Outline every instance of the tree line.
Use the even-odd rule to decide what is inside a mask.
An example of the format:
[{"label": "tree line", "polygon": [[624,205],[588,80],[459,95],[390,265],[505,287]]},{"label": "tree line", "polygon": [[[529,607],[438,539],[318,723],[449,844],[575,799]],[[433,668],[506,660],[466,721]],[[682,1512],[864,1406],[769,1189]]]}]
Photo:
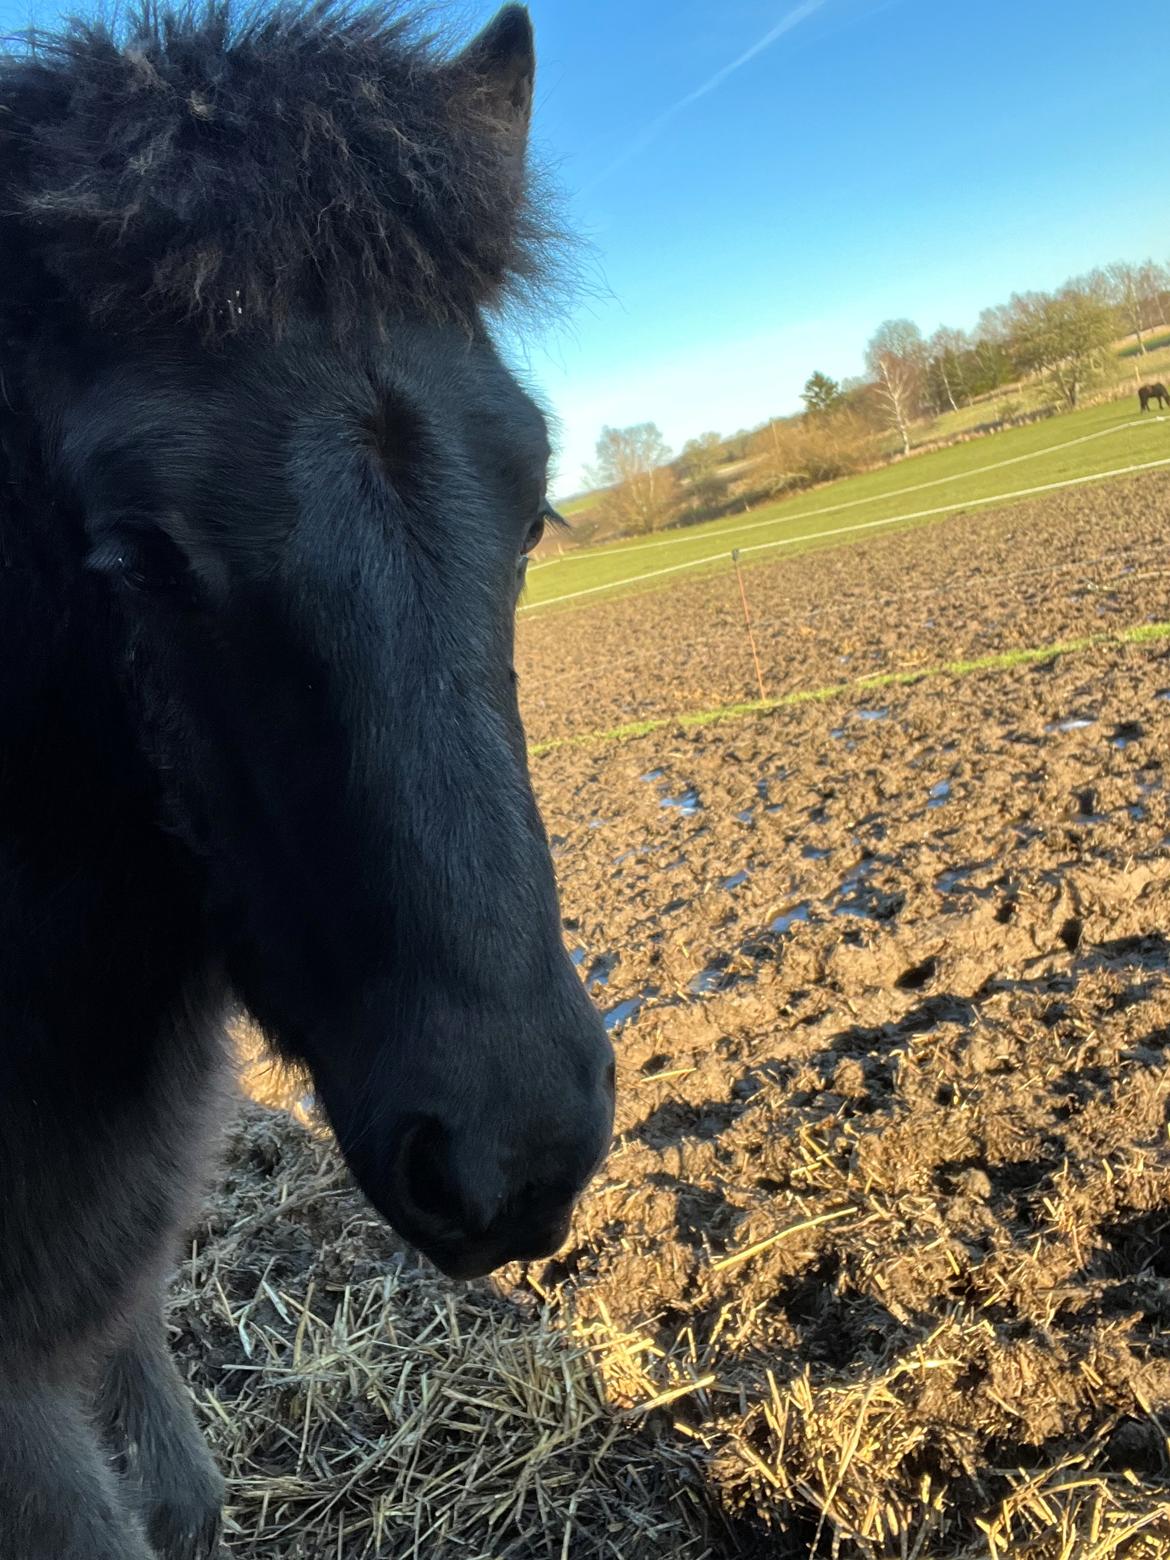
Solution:
[{"label": "tree line", "polygon": [[[840,382],[817,370],[804,383],[802,412],[726,439],[713,431],[689,440],[675,459],[655,423],[603,429],[588,478],[591,486],[602,491],[598,516],[618,532],[648,532],[667,524],[707,518],[725,511],[732,498],[726,469],[750,460],[749,498],[767,498],[787,489],[830,480],[870,464],[892,445],[909,455],[913,426],[1027,382],[1041,386],[1055,406],[1072,410],[1107,375],[1117,339],[1132,336],[1137,359],[1147,355],[1154,331],[1170,319],[1170,267],[1148,260],[1138,263],[1119,261],[1070,279],[1056,291],[1016,293],[1004,304],[984,309],[970,332],[942,325],[927,337],[911,319],[885,320],[865,346],[865,375]],[[1020,408],[1009,400],[999,406],[997,420],[1005,420]],[[745,502],[742,488],[734,501]]]}]

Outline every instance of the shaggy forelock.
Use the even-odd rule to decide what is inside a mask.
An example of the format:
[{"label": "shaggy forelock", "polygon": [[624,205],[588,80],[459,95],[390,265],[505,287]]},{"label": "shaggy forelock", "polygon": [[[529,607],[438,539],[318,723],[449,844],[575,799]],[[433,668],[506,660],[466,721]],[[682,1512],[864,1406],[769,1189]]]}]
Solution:
[{"label": "shaggy forelock", "polygon": [[59,33],[31,35],[24,47],[0,60],[0,280],[6,309],[42,310],[49,294],[69,297],[91,322],[128,328],[174,316],[195,321],[208,336],[249,328],[277,332],[298,309],[326,314],[335,325],[409,317],[465,324],[546,275],[551,234],[518,138],[511,154],[495,100],[466,80],[432,40],[421,36],[395,6],[337,3],[308,7],[284,5],[243,14],[227,3],[173,12],[141,11],[120,28],[76,21]]}]

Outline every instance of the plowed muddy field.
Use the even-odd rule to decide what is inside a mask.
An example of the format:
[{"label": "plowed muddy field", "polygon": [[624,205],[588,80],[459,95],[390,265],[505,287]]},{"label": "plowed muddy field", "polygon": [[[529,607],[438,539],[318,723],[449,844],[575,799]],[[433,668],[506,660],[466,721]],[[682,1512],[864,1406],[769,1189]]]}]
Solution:
[{"label": "plowed muddy field", "polygon": [[[599,1393],[631,1468],[660,1459],[663,1475],[607,1507],[612,1470],[599,1450],[574,1499],[597,1507],[592,1527],[547,1527],[549,1546],[493,1528],[446,1546],[337,1548],[337,1554],[835,1556],[874,1560],[1082,1560],[1170,1554],[1170,822],[1165,769],[1170,753],[1170,480],[1148,477],[758,567],[746,573],[766,690],[778,707],[688,723],[678,717],[752,699],[758,688],[733,574],[523,622],[518,656],[537,787],[561,877],[566,943],[616,1039],[619,1091],[617,1146],[555,1262],[499,1276],[495,1293],[548,1319],[595,1361]],[[641,720],[658,725],[620,741],[587,736]]]},{"label": "plowed muddy field", "polygon": [[[973,510],[923,528],[885,536],[878,530],[858,542],[755,565],[743,573],[767,696],[782,697],[868,677],[897,674],[1108,631],[1165,615],[1170,557],[1170,477],[1159,474],[1077,489],[1000,511]],[[730,555],[726,574],[694,581],[684,573],[666,590],[593,600],[562,610],[539,610],[521,617],[517,662],[530,738],[537,743],[758,697],[758,687]]]}]

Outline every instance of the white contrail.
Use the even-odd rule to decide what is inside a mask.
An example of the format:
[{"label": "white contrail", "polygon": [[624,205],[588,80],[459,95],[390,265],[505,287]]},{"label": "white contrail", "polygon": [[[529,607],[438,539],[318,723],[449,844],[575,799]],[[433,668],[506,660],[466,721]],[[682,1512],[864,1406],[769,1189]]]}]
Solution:
[{"label": "white contrail", "polygon": [[733,74],[826,4],[828,0],[802,0],[790,10],[764,35],[732,61],[722,67],[703,83],[667,108],[654,120],[608,165],[582,188],[582,193],[591,190],[651,144],[671,120],[688,107],[717,89]]},{"label": "white contrail", "polygon": [[721,69],[699,87],[679,101],[668,113],[677,112],[716,89],[732,74],[822,7],[826,0],[802,0],[761,38],[733,61]]}]

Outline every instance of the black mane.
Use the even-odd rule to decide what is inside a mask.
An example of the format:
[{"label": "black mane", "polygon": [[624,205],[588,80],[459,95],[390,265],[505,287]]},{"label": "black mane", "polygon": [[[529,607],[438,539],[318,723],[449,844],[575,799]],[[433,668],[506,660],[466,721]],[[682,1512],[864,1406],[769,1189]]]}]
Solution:
[{"label": "black mane", "polygon": [[214,338],[242,328],[275,331],[298,309],[326,315],[334,325],[409,317],[466,324],[544,276],[548,236],[521,140],[512,156],[498,101],[389,5],[358,9],[334,0],[248,14],[219,1],[176,11],[139,10],[122,26],[74,21],[57,33],[36,32],[0,60],[0,281],[6,311],[73,304],[91,324],[121,331],[183,317]]}]

